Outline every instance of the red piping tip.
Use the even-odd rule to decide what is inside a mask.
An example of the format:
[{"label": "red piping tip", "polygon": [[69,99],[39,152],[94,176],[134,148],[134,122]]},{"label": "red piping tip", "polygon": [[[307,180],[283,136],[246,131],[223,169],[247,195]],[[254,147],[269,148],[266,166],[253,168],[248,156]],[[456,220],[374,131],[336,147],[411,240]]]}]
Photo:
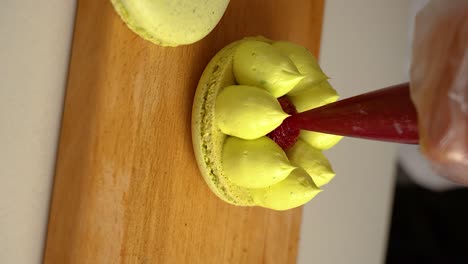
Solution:
[{"label": "red piping tip", "polygon": [[289,125],[300,129],[338,135],[374,140],[410,144],[419,144],[419,138],[417,120],[417,112],[410,98],[409,83],[401,84],[345,99],[340,101],[307,111],[293,115],[284,121]]}]

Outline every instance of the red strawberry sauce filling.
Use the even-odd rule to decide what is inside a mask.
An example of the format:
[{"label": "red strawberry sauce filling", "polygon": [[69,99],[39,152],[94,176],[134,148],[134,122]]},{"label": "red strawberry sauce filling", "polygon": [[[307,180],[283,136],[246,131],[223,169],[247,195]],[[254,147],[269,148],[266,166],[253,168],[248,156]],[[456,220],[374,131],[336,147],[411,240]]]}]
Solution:
[{"label": "red strawberry sauce filling", "polygon": [[[284,150],[288,149],[294,145],[299,137],[300,129],[296,127],[291,125],[288,118],[286,118],[279,127],[278,127],[267,135],[267,136],[273,140]],[[297,114],[297,111],[293,103],[285,96],[278,98],[278,100],[282,108],[286,113],[290,115]]]}]

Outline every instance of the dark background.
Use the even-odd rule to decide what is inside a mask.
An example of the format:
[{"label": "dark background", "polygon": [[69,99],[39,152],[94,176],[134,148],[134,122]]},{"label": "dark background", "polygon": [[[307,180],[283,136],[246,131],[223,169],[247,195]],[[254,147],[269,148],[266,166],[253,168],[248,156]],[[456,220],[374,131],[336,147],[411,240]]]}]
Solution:
[{"label": "dark background", "polygon": [[468,188],[439,192],[434,192],[420,187],[412,182],[404,170],[398,165],[397,174],[398,182],[395,191],[390,234],[386,259],[386,263],[468,263]]}]

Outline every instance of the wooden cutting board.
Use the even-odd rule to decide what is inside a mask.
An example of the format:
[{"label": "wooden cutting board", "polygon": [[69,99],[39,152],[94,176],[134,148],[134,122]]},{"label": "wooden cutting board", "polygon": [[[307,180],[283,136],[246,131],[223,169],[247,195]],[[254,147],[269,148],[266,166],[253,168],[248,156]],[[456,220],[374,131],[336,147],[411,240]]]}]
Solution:
[{"label": "wooden cutting board", "polygon": [[323,0],[232,0],[221,22],[209,36],[196,44],[174,48],[165,48],[154,45],[140,38],[129,30],[117,16],[108,0],[79,0],[57,162],[44,261],[48,263],[235,263],[294,263],[296,259],[301,218],[301,209],[279,212],[258,208],[242,208],[226,204],[210,192],[199,173],[192,150],[190,123],[192,101],[199,77],[212,56],[225,45],[246,36],[263,35],[271,39],[292,41],[305,46],[318,55],[323,11]]}]

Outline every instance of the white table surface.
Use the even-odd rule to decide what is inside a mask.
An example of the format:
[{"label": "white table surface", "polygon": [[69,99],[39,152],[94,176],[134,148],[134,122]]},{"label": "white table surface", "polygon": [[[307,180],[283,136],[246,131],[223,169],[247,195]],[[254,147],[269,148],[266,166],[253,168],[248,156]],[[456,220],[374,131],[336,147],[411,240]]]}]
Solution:
[{"label": "white table surface", "polygon": [[[384,263],[390,220],[395,179],[394,175],[397,144],[373,142],[346,138],[326,154],[330,159],[337,175],[328,186],[324,186],[324,191],[304,207],[304,213],[298,263],[343,264],[367,264]],[[407,81],[409,46],[408,33],[410,1],[402,0],[327,0],[326,4],[320,62],[326,74],[332,78],[331,83],[343,98]]]},{"label": "white table surface", "polygon": [[60,122],[74,18],[75,0],[49,0],[45,1],[29,0],[1,0],[0,13],[0,264],[21,264],[40,263],[42,255],[46,226]]}]

